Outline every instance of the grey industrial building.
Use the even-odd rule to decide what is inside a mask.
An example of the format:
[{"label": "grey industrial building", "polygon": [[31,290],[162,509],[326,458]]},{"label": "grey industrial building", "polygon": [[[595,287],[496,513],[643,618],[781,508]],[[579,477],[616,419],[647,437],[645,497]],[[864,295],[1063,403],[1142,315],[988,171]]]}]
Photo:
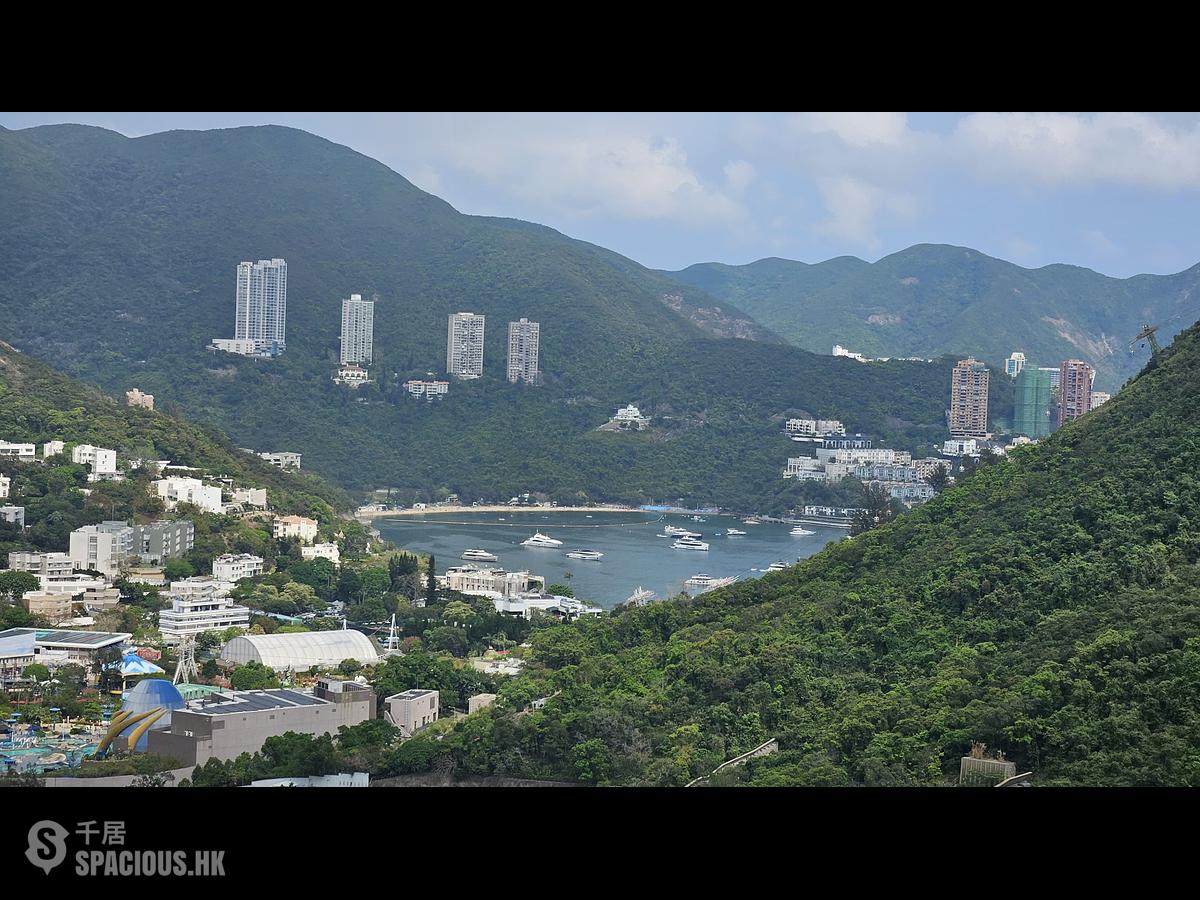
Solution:
[{"label": "grey industrial building", "polygon": [[143,525],[133,525],[132,552],[136,553],[144,563],[161,564],[169,560],[181,558],[194,548],[194,524],[189,520],[179,520],[158,521]]},{"label": "grey industrial building", "polygon": [[435,690],[410,689],[387,697],[384,702],[386,707],[385,718],[400,730],[404,737],[410,737],[422,728],[438,720],[439,712],[439,692]]},{"label": "grey industrial building", "polygon": [[313,694],[290,689],[219,692],[189,702],[186,708],[173,711],[170,728],[150,731],[147,752],[175,758],[185,765],[201,765],[213,758],[224,760],[234,759],[243,752],[252,754],[259,751],[267,739],[290,731],[309,735],[336,734],[340,725],[352,726],[376,717],[375,692],[368,686],[322,678]]}]

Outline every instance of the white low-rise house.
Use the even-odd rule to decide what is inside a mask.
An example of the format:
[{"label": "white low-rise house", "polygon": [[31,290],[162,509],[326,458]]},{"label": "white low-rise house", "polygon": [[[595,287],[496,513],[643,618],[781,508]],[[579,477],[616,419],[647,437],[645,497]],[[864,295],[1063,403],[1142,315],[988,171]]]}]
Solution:
[{"label": "white low-rise house", "polygon": [[10,497],[11,483],[11,479],[7,476],[0,474],[0,499],[6,499]]},{"label": "white low-rise house", "polygon": [[1090,405],[1090,409],[1093,410],[1097,408],[1106,402],[1111,399],[1111,394],[1107,392],[1097,391],[1092,391],[1091,394]]},{"label": "white low-rise house", "polygon": [[845,425],[839,420],[801,419],[789,419],[785,424],[785,431],[789,434],[800,436],[822,436],[828,434],[846,435]]},{"label": "white low-rise house", "polygon": [[0,520],[21,528],[25,527],[25,507],[12,505],[2,505],[0,508]]},{"label": "white low-rise house", "polygon": [[448,394],[450,383],[446,381],[432,380],[427,381],[417,380],[409,380],[403,384],[405,390],[412,396],[418,399],[422,397],[431,402]]},{"label": "white low-rise house", "polygon": [[177,643],[185,637],[211,630],[222,631],[231,628],[237,628],[244,631],[249,629],[250,609],[223,597],[206,597],[194,594],[185,596],[171,595],[171,608],[159,611],[159,629],[167,643]]},{"label": "white low-rise house", "polygon": [[236,582],[244,578],[255,577],[264,573],[264,562],[263,558],[248,554],[227,554],[214,558],[212,566],[212,573],[215,579],[230,582]]},{"label": "white low-rise house", "polygon": [[294,452],[263,452],[256,454],[261,458],[265,460],[275,467],[282,469],[294,469],[299,470],[301,467],[301,454]]},{"label": "white low-rise house", "polygon": [[126,393],[127,405],[131,407],[138,407],[152,411],[154,408],[154,395],[143,393],[138,388],[134,388]]},{"label": "white low-rise house", "polygon": [[610,422],[620,427],[632,427],[640,430],[645,427],[650,423],[650,418],[642,415],[640,409],[631,404],[628,406],[618,409]]},{"label": "white low-rise house", "polygon": [[40,577],[41,585],[41,592],[48,594],[68,595],[74,597],[90,591],[102,591],[108,589],[109,583],[104,577],[81,574],[72,574],[63,576]]},{"label": "white low-rise house", "polygon": [[54,440],[43,443],[43,458],[46,458],[64,453],[65,445],[64,441]]},{"label": "white low-rise house", "polygon": [[122,521],[111,521],[95,525],[83,526],[70,533],[69,554],[75,569],[98,571],[111,578],[117,575],[122,564],[126,563],[133,552],[134,529]]},{"label": "white low-rise house", "polygon": [[862,353],[850,351],[840,345],[834,345],[832,351],[832,355],[836,357],[847,357],[861,362],[865,362],[869,361]]},{"label": "white low-rise house", "polygon": [[72,560],[69,554],[54,552],[39,552],[15,551],[9,553],[9,568],[14,571],[24,571],[45,579],[61,578],[71,576],[74,570]]},{"label": "white low-rise house", "polygon": [[232,503],[234,504],[258,508],[266,508],[267,504],[267,492],[265,488],[246,488],[232,490]]},{"label": "white low-rise house", "polygon": [[369,371],[356,364],[349,363],[340,367],[333,377],[334,382],[354,388],[370,383]]},{"label": "white low-rise house", "polygon": [[949,456],[979,456],[979,450],[978,441],[975,439],[953,439],[943,442],[942,454]]},{"label": "white low-rise house", "polygon": [[911,453],[887,448],[834,448],[822,447],[815,451],[816,457],[824,462],[832,462],[862,464],[867,463],[878,463],[907,465],[911,463]]},{"label": "white low-rise house", "polygon": [[385,698],[385,719],[400,730],[402,736],[408,738],[421,729],[438,720],[439,712],[439,692],[435,690],[410,689]]},{"label": "white low-rise house", "polygon": [[788,458],[784,478],[791,478],[803,481],[825,481],[827,477],[824,463],[818,459],[807,457]]},{"label": "white low-rise house", "polygon": [[511,598],[493,598],[493,603],[497,612],[510,616],[530,619],[535,611],[570,621],[584,615],[595,617],[603,615],[603,609],[591,606],[573,598],[541,594],[529,594]]},{"label": "white low-rise house", "polygon": [[218,514],[223,512],[221,488],[204,485],[199,479],[173,476],[152,482],[157,494],[164,502],[168,509],[172,509],[179,503],[184,502],[193,504],[207,512]]},{"label": "white low-rise house", "polygon": [[227,597],[236,585],[234,581],[220,579],[215,576],[194,576],[174,581],[170,585],[169,593],[172,597],[197,598],[207,599]]},{"label": "white low-rise house", "polygon": [[533,591],[542,591],[545,586],[545,577],[530,574],[528,571],[511,572],[501,568],[479,568],[468,566],[455,566],[447,569],[445,575],[436,577],[438,582],[444,588],[468,595],[483,596],[493,600],[514,597]]},{"label": "white low-rise house", "polygon": [[936,490],[929,484],[922,482],[895,484],[888,485],[890,496],[897,499],[925,501],[936,495]]},{"label": "white low-rise house", "polygon": [[289,539],[297,536],[303,544],[311,543],[316,537],[319,524],[316,520],[294,515],[277,517],[274,521],[273,528],[273,536],[277,539]]},{"label": "white low-rise house", "polygon": [[300,547],[303,560],[310,560],[318,558],[326,559],[337,565],[340,561],[340,552],[337,543],[324,543]]},{"label": "white low-rise house", "polygon": [[117,473],[117,455],[115,450],[107,449],[85,444],[75,446],[72,450],[72,461],[77,464],[90,466],[92,475],[97,477],[113,475]]},{"label": "white low-rise house", "polygon": [[36,455],[36,448],[34,444],[30,443],[11,443],[7,441],[0,441],[0,457],[6,456],[21,459],[34,459]]}]

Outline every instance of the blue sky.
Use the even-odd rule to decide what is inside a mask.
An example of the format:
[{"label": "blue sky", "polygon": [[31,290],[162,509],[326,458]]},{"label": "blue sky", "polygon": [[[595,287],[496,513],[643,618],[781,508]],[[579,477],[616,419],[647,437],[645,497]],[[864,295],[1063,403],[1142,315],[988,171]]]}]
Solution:
[{"label": "blue sky", "polygon": [[58,122],[92,123],[134,136],[172,129],[202,129],[271,123],[299,127],[372,156],[465,213],[514,217],[538,222],[622,253],[650,267],[675,269],[700,261],[743,263],[771,255],[812,262],[846,254],[873,260],[921,242],[962,244],[1031,268],[1061,261],[1117,276],[1180,271],[1200,261],[1200,116],[1180,114],[948,113],[653,114],[649,113],[496,114],[358,113],[0,113],[0,124],[11,129]]}]

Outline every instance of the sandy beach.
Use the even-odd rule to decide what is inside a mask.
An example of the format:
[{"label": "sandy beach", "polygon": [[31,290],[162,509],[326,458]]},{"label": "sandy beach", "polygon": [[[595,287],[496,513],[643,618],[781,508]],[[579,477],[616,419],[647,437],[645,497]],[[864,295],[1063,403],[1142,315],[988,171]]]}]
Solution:
[{"label": "sandy beach", "polygon": [[544,513],[557,512],[601,513],[610,512],[641,512],[638,508],[618,505],[602,506],[563,506],[547,507],[496,505],[466,506],[431,506],[425,509],[408,509],[374,512],[355,512],[355,519],[371,519],[381,517],[408,517],[434,514],[517,512],[540,512]]}]

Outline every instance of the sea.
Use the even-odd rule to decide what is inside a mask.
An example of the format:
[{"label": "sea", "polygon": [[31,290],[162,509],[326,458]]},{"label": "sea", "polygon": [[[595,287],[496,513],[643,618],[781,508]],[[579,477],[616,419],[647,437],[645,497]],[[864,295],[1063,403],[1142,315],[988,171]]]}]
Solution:
[{"label": "sea", "polygon": [[[789,534],[792,526],[772,523],[749,525],[732,516],[704,515],[699,523],[686,515],[639,511],[594,513],[519,510],[493,513],[438,513],[373,520],[382,537],[405,549],[434,555],[438,573],[450,566],[467,564],[460,556],[468,548],[482,549],[497,555],[496,563],[476,563],[544,576],[547,584],[569,584],[576,597],[608,609],[620,604],[640,587],[654,591],[660,599],[695,590],[684,585],[685,580],[701,572],[716,578],[735,576],[740,580],[760,577],[772,563],[794,564],[849,534],[845,529],[806,524],[814,534],[799,537]],[[667,524],[701,533],[710,551],[672,549],[673,538],[660,536]],[[520,543],[537,532],[564,542],[560,548],[532,548]],[[604,553],[598,562],[567,557],[568,550],[587,548]],[[746,536],[725,536],[729,527],[746,531]]]}]

